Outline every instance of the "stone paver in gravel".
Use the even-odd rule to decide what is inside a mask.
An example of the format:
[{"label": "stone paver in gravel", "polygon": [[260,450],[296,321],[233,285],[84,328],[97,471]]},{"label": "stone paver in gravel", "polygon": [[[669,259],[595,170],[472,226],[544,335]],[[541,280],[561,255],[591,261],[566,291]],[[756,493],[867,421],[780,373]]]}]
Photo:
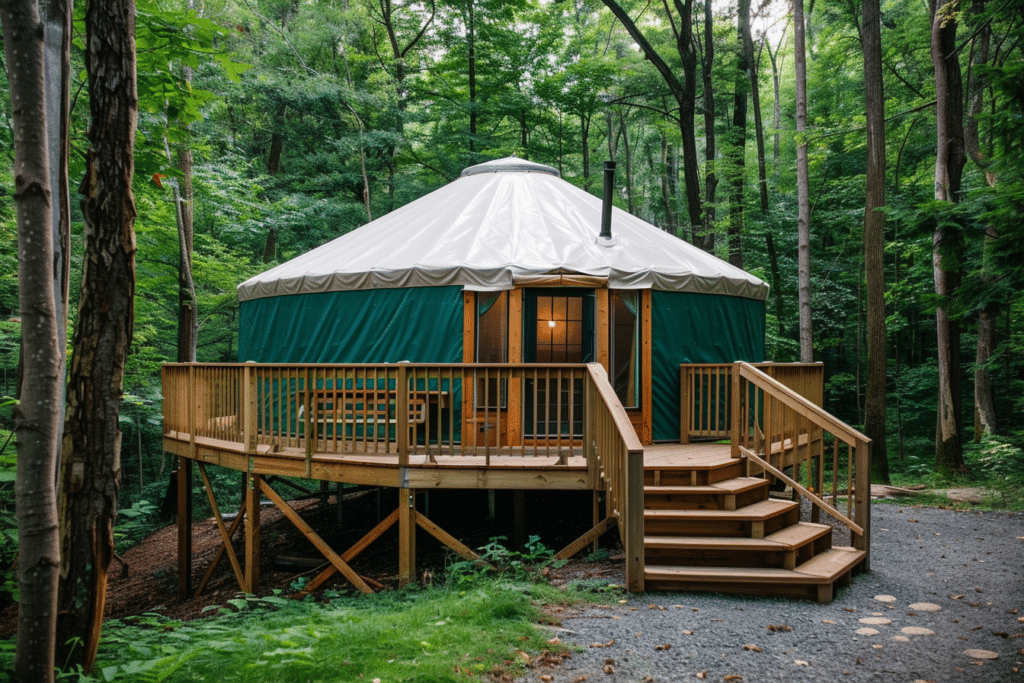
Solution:
[{"label": "stone paver in gravel", "polygon": [[933,612],[940,611],[942,608],[938,604],[923,602],[909,604],[908,609],[919,612]]},{"label": "stone paver in gravel", "polygon": [[892,623],[892,620],[882,617],[866,617],[859,620],[860,623],[871,625],[888,625]]}]

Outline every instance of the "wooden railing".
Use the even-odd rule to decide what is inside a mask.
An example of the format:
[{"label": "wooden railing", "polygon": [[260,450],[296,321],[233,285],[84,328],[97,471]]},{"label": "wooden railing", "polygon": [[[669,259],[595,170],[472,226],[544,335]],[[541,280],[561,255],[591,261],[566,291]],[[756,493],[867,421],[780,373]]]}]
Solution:
[{"label": "wooden railing", "polygon": [[[870,439],[759,368],[744,362],[737,362],[732,373],[730,422],[733,457],[746,456],[749,473],[765,472],[786,483],[801,497],[807,498],[812,505],[812,520],[817,520],[820,511],[824,511],[850,530],[852,546],[869,554],[870,512]],[[865,569],[869,569],[869,555],[865,555]]]},{"label": "wooden railing", "polygon": [[[722,440],[731,438],[731,395],[735,364],[680,364],[680,441],[685,444],[695,440]],[[804,364],[763,362],[752,365],[817,406],[821,407],[823,398],[823,367],[821,363]]]},{"label": "wooden railing", "polygon": [[607,516],[616,518],[626,559],[626,588],[631,592],[642,592],[644,588],[644,529],[643,448],[601,364],[588,364],[588,381],[586,385],[585,412],[587,416],[586,435],[586,452],[591,476],[603,476],[606,495]]},{"label": "wooden railing", "polygon": [[545,466],[586,465],[589,488],[606,491],[607,517],[618,525],[627,557],[627,581],[630,591],[643,590],[643,448],[601,365],[423,364],[405,363],[364,365],[246,364],[165,364],[163,369],[164,435],[195,444],[200,438],[206,447],[221,445],[255,455],[282,453],[306,456],[306,477],[312,474],[312,459],[319,454],[391,455],[400,468],[430,463],[441,457],[474,457],[473,466],[491,467],[493,457],[547,458]]}]

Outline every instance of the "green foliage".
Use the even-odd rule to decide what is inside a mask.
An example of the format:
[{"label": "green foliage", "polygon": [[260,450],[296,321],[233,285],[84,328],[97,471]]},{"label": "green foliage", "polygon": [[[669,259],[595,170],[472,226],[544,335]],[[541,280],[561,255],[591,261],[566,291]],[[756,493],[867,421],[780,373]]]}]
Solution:
[{"label": "green foliage", "polygon": [[502,544],[506,537],[495,537],[478,551],[482,562],[463,560],[449,566],[447,572],[447,585],[454,589],[466,589],[476,586],[481,582],[490,580],[495,569],[502,576],[517,582],[540,580],[542,570],[546,567],[556,567],[564,566],[566,560],[555,560],[553,551],[542,544],[539,536],[531,535],[522,551],[512,551]]},{"label": "green foliage", "polygon": [[[534,625],[544,617],[532,601],[529,585],[488,583],[460,592],[414,589],[353,598],[334,596],[326,603],[270,597],[240,596],[218,610],[214,617],[183,623],[152,614],[107,623],[93,675],[67,674],[64,680],[143,683],[152,681],[285,682],[315,680],[459,681],[522,675],[530,653],[566,647],[546,642],[550,635]],[[0,648],[0,665],[8,664],[14,648]]]}]

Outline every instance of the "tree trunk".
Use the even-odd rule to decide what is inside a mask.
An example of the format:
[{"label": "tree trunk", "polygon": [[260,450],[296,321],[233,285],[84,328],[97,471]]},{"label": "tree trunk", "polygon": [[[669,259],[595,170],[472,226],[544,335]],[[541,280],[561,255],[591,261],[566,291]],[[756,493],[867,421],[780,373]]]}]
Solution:
[{"label": "tree trunk", "polygon": [[[963,433],[961,411],[959,342],[960,338],[959,324],[949,314],[949,298],[955,294],[960,282],[960,272],[957,263],[962,240],[958,232],[940,221],[933,235],[933,273],[938,304],[936,310],[938,381],[938,406],[936,440],[936,469],[944,474],[966,470],[962,452]],[[956,44],[957,17],[949,12],[949,6],[943,5],[932,19],[931,52],[936,83],[936,120],[937,124],[935,178],[935,200],[953,202],[959,200],[962,173],[966,160],[963,123],[962,80]]]},{"label": "tree trunk", "polygon": [[678,236],[678,223],[676,214],[674,208],[674,194],[670,183],[671,171],[668,142],[664,131],[660,132],[661,154],[660,158],[662,171],[660,176],[662,199],[666,216],[666,230],[672,234]]},{"label": "tree trunk", "polygon": [[805,29],[803,9],[803,0],[793,0],[795,30],[794,39],[796,84],[797,175],[798,181],[798,255],[800,360],[804,363],[814,362],[812,316],[810,294],[810,233],[809,220],[810,212],[807,144],[804,139],[807,117]]},{"label": "tree trunk", "polygon": [[866,194],[864,232],[864,256],[867,296],[868,376],[865,410],[865,433],[872,441],[872,473],[874,480],[888,484],[890,480],[886,442],[887,433],[885,404],[887,371],[885,307],[884,294],[884,222],[886,157],[885,152],[885,123],[881,41],[880,6],[879,0],[862,0],[862,44],[864,61],[867,138]]},{"label": "tree trunk", "polygon": [[[760,205],[762,215],[767,217],[769,206],[766,167],[764,132],[760,100],[759,83],[760,61],[760,52],[757,61],[753,55],[753,41],[749,39],[749,53],[747,57],[750,64],[751,103],[753,108],[758,168],[758,182]],[[748,39],[750,31],[748,22],[747,29]]]},{"label": "tree trunk", "polygon": [[[702,71],[703,96],[704,100],[703,113],[705,133],[705,173],[704,222],[700,229],[703,233],[698,237],[695,233],[692,242],[712,254],[715,248],[716,198],[718,179],[716,168],[716,154],[715,111],[713,78],[714,52],[714,25],[711,2],[704,2],[704,45]],[[694,225],[692,230],[696,231],[698,227]]]},{"label": "tree trunk", "polygon": [[63,444],[61,490],[61,585],[57,641],[71,648],[60,661],[71,665],[80,664],[87,672],[94,663],[104,608],[107,571],[114,552],[113,530],[119,485],[121,435],[118,420],[125,360],[132,337],[135,239],[133,227],[136,214],[131,187],[138,101],[134,39],[135,9],[133,0],[90,1],[86,11],[86,63],[90,100],[89,147],[86,158],[86,172],[80,188],[85,229],[85,251],[80,298],[68,392],[68,411]]},{"label": "tree trunk", "polygon": [[638,45],[645,56],[659,72],[679,106],[679,124],[683,149],[683,162],[685,186],[691,233],[703,224],[702,219],[703,209],[701,201],[699,169],[697,161],[694,120],[696,109],[696,61],[692,37],[692,14],[693,0],[678,0],[675,4],[679,16],[673,18],[676,47],[682,66],[683,80],[679,81],[674,71],[653,47],[622,7],[614,0],[603,0],[604,4],[608,7]]},{"label": "tree trunk", "polygon": [[750,39],[750,0],[737,0],[737,38],[740,47],[737,63],[737,71],[734,78],[734,101],[730,151],[731,163],[730,172],[731,178],[729,236],[729,263],[742,270],[743,266],[742,235],[745,225],[744,186],[745,182],[745,156],[747,109],[747,91],[750,86],[750,62],[747,55],[752,53],[752,44],[748,52],[747,44]]},{"label": "tree trunk", "polygon": [[469,150],[475,161],[476,144],[478,119],[476,96],[476,65],[475,0],[467,0],[468,15],[467,28],[467,46],[469,93]]},{"label": "tree trunk", "polygon": [[[974,371],[974,441],[979,443],[984,436],[993,434],[998,430],[992,382],[989,366],[996,344],[996,321],[1000,305],[989,301],[978,314],[978,330]],[[991,23],[986,21],[980,26],[971,71],[970,100],[971,104],[965,127],[965,150],[976,165],[986,172],[986,180],[992,188],[996,183],[996,175],[992,173],[981,149],[978,118],[983,110],[986,80],[976,67],[988,64],[991,39]],[[991,274],[992,246],[997,235],[994,229],[988,228],[984,240],[981,275],[987,290],[991,291]],[[984,11],[985,0],[973,0],[971,12],[976,16]]]},{"label": "tree trunk", "polygon": [[11,0],[2,11],[3,35],[12,105],[15,160],[15,196],[18,230],[18,277],[23,351],[18,403],[13,412],[17,439],[16,508],[19,549],[18,579],[20,593],[14,675],[20,681],[53,681],[55,654],[55,631],[59,558],[57,503],[55,476],[58,459],[62,378],[59,321],[55,303],[50,175],[46,129],[46,78],[44,62],[44,37],[37,4],[32,0]]}]

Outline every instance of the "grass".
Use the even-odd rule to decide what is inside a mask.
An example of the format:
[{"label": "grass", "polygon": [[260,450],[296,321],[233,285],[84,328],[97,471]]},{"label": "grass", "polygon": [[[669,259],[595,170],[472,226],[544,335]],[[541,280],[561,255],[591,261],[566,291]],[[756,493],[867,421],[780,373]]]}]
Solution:
[{"label": "grass", "polygon": [[[379,681],[452,682],[484,679],[507,680],[523,674],[528,664],[546,650],[557,655],[568,650],[539,625],[550,621],[538,605],[586,600],[584,593],[562,591],[546,585],[492,579],[479,581],[470,589],[410,589],[358,597],[329,595],[327,600],[239,597],[210,618],[182,623],[153,614],[106,622],[96,666],[90,676],[66,672],[59,679],[84,683],[95,681],[166,682],[282,682]],[[13,641],[0,648],[0,670],[13,664]]]}]

